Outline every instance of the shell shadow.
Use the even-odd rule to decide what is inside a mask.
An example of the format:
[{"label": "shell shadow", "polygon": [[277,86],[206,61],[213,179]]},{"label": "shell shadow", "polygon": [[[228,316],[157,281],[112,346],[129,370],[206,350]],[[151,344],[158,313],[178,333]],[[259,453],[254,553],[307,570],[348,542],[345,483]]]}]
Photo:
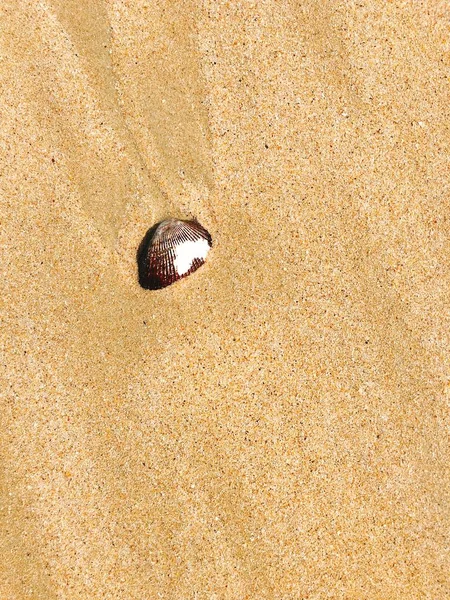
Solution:
[{"label": "shell shadow", "polygon": [[138,267],[138,280],[141,287],[145,289],[149,289],[147,270],[147,257],[148,249],[154,234],[157,228],[158,228],[162,221],[155,224],[147,231],[142,240],[139,246],[136,254],[136,258]]}]

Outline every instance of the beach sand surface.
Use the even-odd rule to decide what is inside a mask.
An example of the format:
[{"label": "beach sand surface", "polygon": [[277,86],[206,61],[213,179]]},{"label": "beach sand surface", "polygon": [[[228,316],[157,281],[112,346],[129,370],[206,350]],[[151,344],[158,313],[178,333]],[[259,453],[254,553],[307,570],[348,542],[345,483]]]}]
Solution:
[{"label": "beach sand surface", "polygon": [[[450,599],[449,521],[450,141],[450,9],[444,0],[400,1],[269,0],[229,2],[186,0],[3,0],[0,7],[0,118],[1,286],[0,597],[5,600],[148,599],[203,600]],[[197,218],[212,234],[214,245],[205,265],[190,277],[156,293],[141,289],[137,281],[136,250],[148,227],[168,216]]]}]

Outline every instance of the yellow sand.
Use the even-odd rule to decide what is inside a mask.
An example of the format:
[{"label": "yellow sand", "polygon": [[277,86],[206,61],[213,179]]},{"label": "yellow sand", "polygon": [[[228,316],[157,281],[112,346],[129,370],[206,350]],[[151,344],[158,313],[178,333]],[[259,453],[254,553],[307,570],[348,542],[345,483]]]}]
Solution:
[{"label": "yellow sand", "polygon": [[[450,10],[445,0],[346,1],[326,0],[2,0],[0,7],[0,142],[2,357],[0,548],[0,600],[152,599],[197,600],[450,599],[448,434],[450,297],[449,233],[450,229]],[[145,230],[163,217],[194,215],[213,234],[214,246],[206,265],[185,280],[157,293],[138,286],[135,253]]]}]

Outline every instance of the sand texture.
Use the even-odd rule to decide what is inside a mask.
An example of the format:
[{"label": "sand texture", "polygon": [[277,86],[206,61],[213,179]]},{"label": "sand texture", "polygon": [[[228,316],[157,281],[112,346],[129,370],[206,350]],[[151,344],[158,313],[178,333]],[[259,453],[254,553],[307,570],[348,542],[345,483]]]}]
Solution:
[{"label": "sand texture", "polygon": [[[450,7],[445,0],[235,0],[2,0],[0,4],[0,137],[1,267],[0,600],[322,600],[442,600],[450,598],[449,410],[450,254]],[[212,233],[214,245],[204,266],[183,281],[158,292],[142,290],[137,281],[136,250],[148,227],[168,216],[197,218]]]}]

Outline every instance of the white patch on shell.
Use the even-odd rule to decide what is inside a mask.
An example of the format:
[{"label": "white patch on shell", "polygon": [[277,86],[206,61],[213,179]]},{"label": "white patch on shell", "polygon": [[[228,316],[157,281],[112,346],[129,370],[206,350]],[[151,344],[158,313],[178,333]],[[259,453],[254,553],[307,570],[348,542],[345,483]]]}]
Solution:
[{"label": "white patch on shell", "polygon": [[197,258],[204,261],[210,249],[208,241],[204,238],[193,241],[190,240],[182,242],[176,246],[175,251],[176,254],[174,264],[177,274],[180,276],[188,272],[192,265],[193,261]]}]

